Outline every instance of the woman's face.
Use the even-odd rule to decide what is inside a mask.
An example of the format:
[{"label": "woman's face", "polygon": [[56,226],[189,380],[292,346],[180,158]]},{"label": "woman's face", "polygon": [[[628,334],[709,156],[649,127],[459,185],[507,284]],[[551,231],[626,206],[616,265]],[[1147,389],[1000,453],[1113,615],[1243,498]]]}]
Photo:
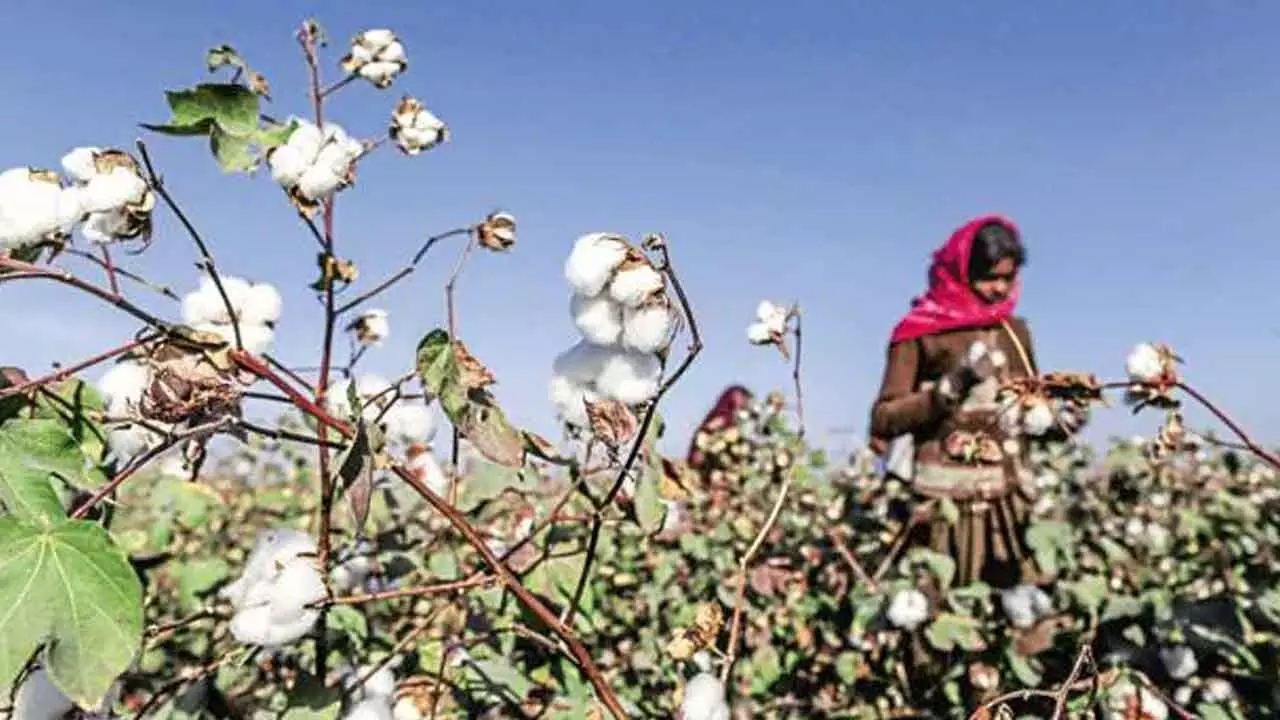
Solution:
[{"label": "woman's face", "polygon": [[1013,259],[1007,257],[1000,260],[984,275],[972,280],[971,285],[976,295],[988,304],[998,303],[1007,297],[1017,276],[1018,269]]}]

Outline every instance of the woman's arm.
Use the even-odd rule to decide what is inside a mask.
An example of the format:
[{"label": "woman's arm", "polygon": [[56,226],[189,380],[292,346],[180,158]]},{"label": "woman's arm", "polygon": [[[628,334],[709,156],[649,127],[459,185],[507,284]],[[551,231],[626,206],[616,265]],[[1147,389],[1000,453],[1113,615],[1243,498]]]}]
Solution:
[{"label": "woman's arm", "polygon": [[933,390],[917,390],[916,383],[921,360],[919,342],[909,341],[891,344],[888,349],[881,387],[871,413],[870,432],[873,442],[886,443],[894,438],[917,430],[941,417],[948,407],[946,400]]}]

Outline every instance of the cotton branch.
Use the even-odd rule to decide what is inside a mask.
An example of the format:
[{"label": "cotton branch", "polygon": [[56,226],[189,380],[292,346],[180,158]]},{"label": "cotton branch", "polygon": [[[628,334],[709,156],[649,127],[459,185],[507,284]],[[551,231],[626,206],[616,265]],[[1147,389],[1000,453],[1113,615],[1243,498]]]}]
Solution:
[{"label": "cotton branch", "polygon": [[582,569],[579,575],[570,603],[565,609],[562,621],[571,626],[587,584],[603,527],[603,513],[612,503],[632,471],[647,437],[661,399],[681,378],[702,350],[703,344],[692,307],[672,263],[668,246],[664,239],[656,235],[650,237],[647,242],[660,256],[660,265],[658,269],[671,283],[690,333],[690,342],[685,356],[682,361],[664,381],[647,407],[627,456],[613,484],[604,498],[598,502],[592,499],[594,507],[591,529]]},{"label": "cotton branch", "polygon": [[428,238],[415,254],[409,263],[370,289],[342,305],[335,311],[340,315],[345,314],[392,287],[415,271],[417,267],[435,244],[449,238],[464,234],[473,234],[473,227],[466,227],[453,229],[441,234]]},{"label": "cotton branch", "polygon": [[[728,643],[725,655],[725,661],[721,670],[721,682],[727,685],[735,663],[745,603],[748,574],[751,563],[776,523],[795,478],[798,462],[794,458],[790,467],[783,471],[784,479],[777,498],[767,518],[749,547],[740,560],[736,581],[736,590]],[[788,320],[792,322],[791,331],[795,340],[792,369],[793,389],[796,398],[797,428],[797,441],[803,443],[806,428],[802,402],[803,396],[801,382],[802,356],[802,321],[798,306],[793,306],[788,315]]]}]

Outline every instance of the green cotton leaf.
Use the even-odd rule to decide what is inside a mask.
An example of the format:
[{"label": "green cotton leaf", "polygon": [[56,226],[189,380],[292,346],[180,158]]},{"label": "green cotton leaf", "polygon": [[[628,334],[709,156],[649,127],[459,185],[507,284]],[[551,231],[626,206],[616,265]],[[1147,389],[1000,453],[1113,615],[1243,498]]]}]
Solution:
[{"label": "green cotton leaf", "polygon": [[1201,720],[1235,720],[1239,715],[1220,704],[1215,703],[1201,702],[1196,705],[1195,709],[1197,718]]},{"label": "green cotton leaf", "polygon": [[251,137],[258,129],[260,109],[259,98],[248,88],[234,83],[204,83],[187,90],[166,91],[166,97],[172,113],[169,125],[179,128],[189,128],[212,121],[217,128],[230,134],[242,137]]},{"label": "green cotton leaf", "polygon": [[210,131],[210,148],[216,161],[223,172],[230,173],[235,173],[239,172],[248,173],[256,169],[259,163],[259,157],[253,150],[251,138],[231,134],[217,127],[213,127]]},{"label": "green cotton leaf", "polygon": [[97,468],[89,463],[81,447],[62,421],[51,419],[27,419],[15,418],[0,424],[0,501],[9,513],[20,518],[47,522],[65,517],[66,513],[53,482],[57,477],[78,488],[98,487],[105,482],[105,477]]},{"label": "green cotton leaf", "polygon": [[480,681],[516,699],[523,699],[531,687],[531,683],[516,667],[506,660],[498,659],[473,660],[469,664],[469,668],[472,674]]},{"label": "green cotton leaf", "polygon": [[462,411],[467,402],[466,391],[462,384],[456,356],[453,352],[448,332],[441,329],[436,329],[426,335],[419,344],[417,354],[417,370],[425,388],[438,398],[442,408],[451,419]]},{"label": "green cotton leaf", "polygon": [[215,122],[211,119],[205,119],[185,125],[171,123],[161,124],[140,123],[140,127],[160,134],[179,137],[200,136],[207,136],[215,126]]},{"label": "green cotton leaf", "polygon": [[1145,604],[1141,599],[1124,595],[1117,595],[1106,598],[1104,611],[1100,618],[1100,622],[1108,622],[1116,619],[1128,617],[1136,617],[1142,614]]},{"label": "green cotton leaf", "polygon": [[473,511],[481,505],[495,500],[507,489],[520,487],[523,483],[520,469],[508,467],[484,460],[476,460],[470,464],[470,470],[460,484],[458,499],[459,508],[467,512]]},{"label": "green cotton leaf", "polygon": [[837,676],[847,685],[852,685],[858,678],[858,671],[862,664],[860,654],[850,651],[844,651],[837,657],[835,665]]},{"label": "green cotton leaf", "polygon": [[851,627],[858,631],[863,631],[868,627],[872,620],[880,614],[886,602],[886,595],[877,593],[855,601],[854,610],[854,615],[851,622]]},{"label": "green cotton leaf", "polygon": [[748,662],[750,673],[753,694],[765,694],[769,689],[782,675],[782,659],[777,649],[771,643],[759,647],[752,654]]},{"label": "green cotton leaf", "polygon": [[907,557],[908,564],[923,564],[938,580],[941,588],[949,588],[954,578],[956,571],[956,562],[948,556],[926,549],[920,548],[911,551]]},{"label": "green cotton leaf", "polygon": [[948,651],[960,648],[969,651],[976,651],[985,648],[979,629],[979,623],[975,618],[949,613],[942,613],[926,628],[925,637],[936,649]]},{"label": "green cotton leaf", "polygon": [[171,571],[177,583],[180,605],[185,612],[191,612],[200,607],[206,594],[231,573],[231,566],[219,557],[191,559],[174,565]]},{"label": "green cotton leaf", "polygon": [[666,512],[666,506],[659,494],[657,480],[651,472],[641,473],[636,485],[633,503],[637,523],[646,534],[651,534],[659,530],[664,520]]},{"label": "green cotton leaf", "polygon": [[1069,592],[1078,605],[1087,612],[1091,614],[1096,613],[1102,606],[1108,595],[1109,589],[1106,578],[1096,575],[1089,575],[1066,585]]},{"label": "green cotton leaf", "polygon": [[112,543],[106,531],[91,522],[72,520],[31,524],[14,517],[0,517],[0,607],[5,609],[0,619],[0,687],[10,686],[33,652],[43,644],[45,648],[42,661],[55,685],[83,709],[97,706],[118,676],[127,669],[140,650],[143,630],[142,586],[124,554]]},{"label": "green cotton leaf", "polygon": [[106,442],[105,433],[101,426],[90,419],[90,413],[100,413],[105,411],[105,402],[101,394],[93,385],[77,379],[69,379],[63,382],[46,386],[45,391],[37,395],[27,417],[35,419],[56,419],[67,425],[68,431],[81,445],[88,457],[98,459],[105,457]]},{"label": "green cotton leaf", "polygon": [[1032,524],[1026,535],[1027,544],[1034,552],[1037,563],[1044,572],[1050,575],[1056,574],[1060,566],[1060,560],[1070,561],[1071,526],[1065,523],[1053,521],[1040,521]]},{"label": "green cotton leaf", "polygon": [[1030,688],[1038,688],[1043,680],[1043,675],[1036,667],[1036,661],[1032,658],[1025,657],[1016,652],[1015,648],[1011,645],[1005,650],[1005,656],[1011,670],[1023,687]]},{"label": "green cotton leaf", "polygon": [[258,129],[254,137],[255,142],[263,151],[285,144],[300,124],[295,120],[291,120],[287,123],[270,123]]},{"label": "green cotton leaf", "polygon": [[335,632],[347,638],[353,646],[362,647],[369,634],[368,622],[364,615],[357,609],[350,605],[335,605],[330,607],[326,617],[326,626],[329,631]]}]

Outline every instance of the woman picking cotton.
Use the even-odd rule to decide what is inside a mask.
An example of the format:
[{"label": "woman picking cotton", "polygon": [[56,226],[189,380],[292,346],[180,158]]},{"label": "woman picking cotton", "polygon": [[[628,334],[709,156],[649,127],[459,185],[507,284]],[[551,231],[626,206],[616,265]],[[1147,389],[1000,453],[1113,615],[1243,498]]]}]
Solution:
[{"label": "woman picking cotton", "polygon": [[[956,585],[982,581],[1001,590],[1036,582],[1039,578],[1023,535],[1033,488],[1028,467],[1026,436],[1041,436],[1053,430],[1077,430],[1083,417],[1064,417],[1047,405],[1026,409],[1006,401],[1000,392],[1009,380],[1037,375],[1032,341],[1025,321],[1014,316],[1026,253],[1016,226],[1001,216],[982,216],[962,226],[933,254],[927,293],[917,298],[892,332],[881,388],[871,413],[872,445],[893,448],[888,470],[910,483],[917,516],[903,549],[922,547],[950,556],[956,563]],[[939,510],[945,505],[959,509],[948,518]]]}]

